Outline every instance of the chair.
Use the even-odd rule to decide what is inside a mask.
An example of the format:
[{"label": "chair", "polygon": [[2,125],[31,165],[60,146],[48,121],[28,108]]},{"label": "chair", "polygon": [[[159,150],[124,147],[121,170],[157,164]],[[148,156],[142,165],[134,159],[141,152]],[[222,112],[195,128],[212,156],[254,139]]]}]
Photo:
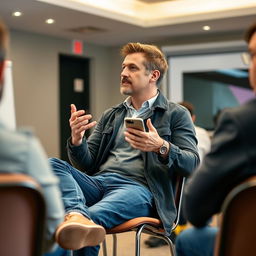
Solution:
[{"label": "chair", "polygon": [[44,229],[45,209],[45,204],[43,196],[37,183],[33,179],[26,175],[20,174],[12,174],[0,173],[0,203],[1,207],[0,214],[0,255],[7,256],[37,256],[42,255],[42,245]]},{"label": "chair", "polygon": [[[160,219],[148,217],[139,217],[127,221],[111,229],[106,230],[106,234],[113,234],[113,256],[117,256],[117,234],[120,233],[134,231],[136,232],[135,245],[135,255],[140,256],[140,243],[141,233],[146,233],[157,237],[165,240],[168,244],[170,248],[171,255],[175,255],[175,251],[174,246],[170,238],[166,236]],[[175,191],[175,202],[177,210],[177,215],[174,225],[173,223],[172,231],[174,231],[178,224],[180,215],[182,198],[183,193],[183,189],[185,182],[185,177],[178,176],[177,179]],[[103,241],[103,256],[107,256],[106,241]]]},{"label": "chair", "polygon": [[243,182],[237,186],[229,193],[224,201],[222,208],[222,212],[223,214],[222,218],[219,232],[216,239],[214,255],[217,256],[232,256],[241,255],[252,256],[256,255],[256,186],[256,175]]}]

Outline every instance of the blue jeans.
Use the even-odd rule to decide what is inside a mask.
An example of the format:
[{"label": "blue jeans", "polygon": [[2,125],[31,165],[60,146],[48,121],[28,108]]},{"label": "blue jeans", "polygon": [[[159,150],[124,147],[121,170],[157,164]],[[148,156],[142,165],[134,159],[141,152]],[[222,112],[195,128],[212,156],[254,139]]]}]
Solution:
[{"label": "blue jeans", "polygon": [[68,251],[63,249],[59,247],[57,247],[56,250],[50,253],[46,253],[42,256],[69,256],[69,252]]},{"label": "blue jeans", "polygon": [[200,228],[190,228],[185,230],[180,233],[176,239],[175,244],[176,252],[177,256],[213,256],[214,252],[214,248],[216,235],[218,231],[218,228],[214,227],[207,226]]},{"label": "blue jeans", "polygon": [[[147,216],[151,216],[153,209],[153,197],[151,192],[144,186],[132,180],[126,178],[118,174],[112,173],[105,173],[95,176],[90,176],[78,170],[66,162],[55,158],[51,158],[50,161],[54,172],[58,177],[60,181],[60,187],[66,213],[74,211],[82,213],[85,216],[107,229],[111,228],[135,217]],[[99,251],[100,246],[95,246],[93,247],[87,247],[76,251],[73,255],[80,256],[97,256]]]}]

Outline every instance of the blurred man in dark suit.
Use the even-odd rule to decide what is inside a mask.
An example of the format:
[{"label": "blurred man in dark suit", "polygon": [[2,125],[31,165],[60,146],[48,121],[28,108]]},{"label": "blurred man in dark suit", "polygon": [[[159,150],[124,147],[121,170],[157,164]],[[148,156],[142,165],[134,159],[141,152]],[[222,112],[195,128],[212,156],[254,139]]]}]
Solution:
[{"label": "blurred man in dark suit", "polygon": [[[256,128],[256,98],[247,103],[236,108],[224,110],[221,115],[212,142],[212,147],[210,153],[205,157],[201,167],[194,173],[188,182],[185,191],[185,210],[187,218],[196,228],[193,228],[183,231],[177,239],[176,244],[177,256],[209,256],[213,254],[215,239],[217,228],[213,228],[206,225],[208,221],[214,214],[219,213],[222,204],[228,192],[238,184],[249,177],[256,174],[256,138],[255,134]],[[256,23],[249,28],[246,34],[246,41],[248,44],[248,53],[243,54],[245,63],[249,65],[249,76],[252,89],[256,92]]]}]

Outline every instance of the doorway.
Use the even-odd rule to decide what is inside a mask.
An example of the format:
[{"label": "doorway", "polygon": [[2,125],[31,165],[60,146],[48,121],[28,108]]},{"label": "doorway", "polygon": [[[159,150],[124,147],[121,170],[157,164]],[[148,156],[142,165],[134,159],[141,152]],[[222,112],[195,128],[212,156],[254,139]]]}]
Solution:
[{"label": "doorway", "polygon": [[60,120],[60,125],[59,129],[60,133],[60,147],[61,159],[69,162],[66,150],[66,146],[67,140],[70,136],[71,132],[70,131],[69,121],[70,115],[70,106],[72,103],[76,105],[77,109],[83,109],[87,112],[89,112],[90,103],[89,100],[90,87],[89,83],[90,65],[90,59],[82,57],[73,56],[60,54],[59,57],[59,98]]}]

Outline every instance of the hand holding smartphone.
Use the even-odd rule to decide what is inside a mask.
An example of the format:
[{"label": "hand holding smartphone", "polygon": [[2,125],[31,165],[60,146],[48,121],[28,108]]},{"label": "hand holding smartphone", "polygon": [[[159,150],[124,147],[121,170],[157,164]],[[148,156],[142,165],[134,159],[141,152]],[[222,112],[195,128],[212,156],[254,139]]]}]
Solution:
[{"label": "hand holding smartphone", "polygon": [[145,128],[143,119],[141,118],[135,118],[127,117],[124,119],[126,128],[131,128],[139,130],[145,132]]}]

